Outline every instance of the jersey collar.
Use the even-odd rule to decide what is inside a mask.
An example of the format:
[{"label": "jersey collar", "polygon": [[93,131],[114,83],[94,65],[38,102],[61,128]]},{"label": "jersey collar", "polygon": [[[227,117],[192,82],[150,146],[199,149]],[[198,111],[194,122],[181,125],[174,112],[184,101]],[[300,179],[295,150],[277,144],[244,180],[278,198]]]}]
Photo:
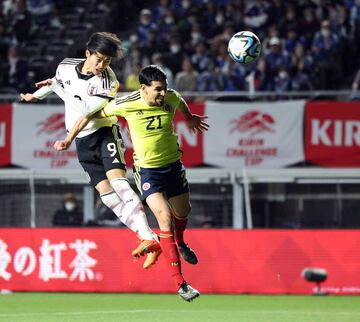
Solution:
[{"label": "jersey collar", "polygon": [[88,80],[94,76],[94,74],[90,73],[92,74],[83,74],[81,71],[81,70],[83,66],[85,61],[83,61],[79,63],[75,68],[76,72],[77,72],[78,78],[85,80]]}]

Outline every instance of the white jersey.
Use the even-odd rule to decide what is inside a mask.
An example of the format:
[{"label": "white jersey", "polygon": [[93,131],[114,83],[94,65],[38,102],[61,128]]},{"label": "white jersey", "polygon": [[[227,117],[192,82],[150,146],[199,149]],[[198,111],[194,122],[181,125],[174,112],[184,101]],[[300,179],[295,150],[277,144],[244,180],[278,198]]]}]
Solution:
[{"label": "white jersey", "polygon": [[[105,106],[109,100],[114,98],[118,89],[119,84],[114,73],[109,66],[99,75],[87,75],[80,72],[85,59],[69,58],[65,58],[57,67],[55,79],[57,84],[53,85],[60,85],[63,89],[65,95],[61,97],[64,101],[65,105],[65,124],[67,131],[70,131],[80,116],[88,114],[89,107],[87,105],[90,99],[98,98],[95,105],[91,107],[93,113]],[[99,128],[117,123],[117,117],[109,117],[105,118],[93,118],[88,124],[76,137],[83,137],[97,131]],[[47,93],[38,98],[42,99],[53,91],[57,93],[53,86]],[[34,92],[35,97],[37,92]]]}]

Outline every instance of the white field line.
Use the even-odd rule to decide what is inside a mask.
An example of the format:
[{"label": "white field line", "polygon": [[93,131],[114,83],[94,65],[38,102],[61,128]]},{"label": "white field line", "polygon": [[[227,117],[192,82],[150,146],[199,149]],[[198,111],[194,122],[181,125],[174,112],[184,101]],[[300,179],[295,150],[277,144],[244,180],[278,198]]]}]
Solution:
[{"label": "white field line", "polygon": [[[133,310],[113,310],[91,311],[58,312],[39,312],[17,313],[0,313],[0,318],[32,317],[41,316],[77,316],[92,315],[92,316],[100,314],[102,315],[111,314],[127,314],[131,313],[135,314],[144,313],[175,313],[174,310],[138,309]],[[243,310],[235,310],[240,318],[242,314],[263,315],[270,315],[277,316],[286,314],[287,315],[294,315],[294,317],[298,317],[299,313],[302,315],[317,316],[330,316],[333,318],[336,316],[347,316],[360,317],[360,312],[336,311],[332,311],[324,310],[312,312],[301,312],[294,310],[288,310],[284,309],[280,310]],[[220,310],[210,311],[205,309],[203,310],[178,310],[178,312],[184,313],[201,314],[203,313],[210,314],[218,312],[230,312],[227,310]]]}]

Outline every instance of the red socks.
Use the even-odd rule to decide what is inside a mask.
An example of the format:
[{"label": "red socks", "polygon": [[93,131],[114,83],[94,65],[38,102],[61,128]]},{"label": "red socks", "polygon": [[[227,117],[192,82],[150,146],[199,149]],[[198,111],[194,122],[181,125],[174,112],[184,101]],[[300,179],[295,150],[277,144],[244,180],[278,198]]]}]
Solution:
[{"label": "red socks", "polygon": [[173,217],[175,234],[175,238],[177,245],[184,244],[184,239],[183,235],[187,225],[188,219],[188,217],[183,218],[181,217],[176,216],[176,215],[177,214],[173,213]]},{"label": "red socks", "polygon": [[165,258],[170,267],[171,273],[174,279],[177,286],[180,286],[184,282],[184,278],[182,277],[181,268],[181,264],[177,247],[175,243],[173,233],[170,231],[160,231],[160,244]]}]

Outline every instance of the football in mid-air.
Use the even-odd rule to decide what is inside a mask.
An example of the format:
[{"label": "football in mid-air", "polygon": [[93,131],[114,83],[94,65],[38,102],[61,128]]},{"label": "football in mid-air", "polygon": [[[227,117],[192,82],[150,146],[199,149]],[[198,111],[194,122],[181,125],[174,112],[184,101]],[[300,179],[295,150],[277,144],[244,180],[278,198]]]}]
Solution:
[{"label": "football in mid-air", "polygon": [[259,56],[261,52],[261,43],[259,39],[253,32],[247,31],[240,31],[233,35],[229,41],[228,46],[228,52],[231,58],[237,63],[243,64],[247,64],[252,62],[256,60]]}]

